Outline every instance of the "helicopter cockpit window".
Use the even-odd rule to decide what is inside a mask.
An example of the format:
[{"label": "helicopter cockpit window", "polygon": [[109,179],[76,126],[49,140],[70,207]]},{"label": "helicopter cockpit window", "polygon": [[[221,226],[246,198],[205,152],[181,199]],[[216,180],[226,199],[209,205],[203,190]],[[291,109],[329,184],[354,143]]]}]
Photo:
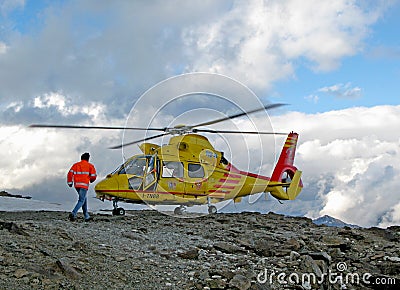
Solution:
[{"label": "helicopter cockpit window", "polygon": [[146,190],[150,190],[156,186],[157,176],[156,155],[143,155],[132,158],[122,165],[118,173],[128,175],[129,189],[139,190],[141,189]]},{"label": "helicopter cockpit window", "polygon": [[135,158],[126,163],[119,173],[120,174],[126,174],[139,176],[143,176],[146,168],[146,158]]},{"label": "helicopter cockpit window", "polygon": [[168,161],[164,161],[163,164],[162,177],[170,177],[183,178],[183,166],[182,162]]},{"label": "helicopter cockpit window", "polygon": [[203,178],[205,176],[204,169],[200,164],[196,164],[190,163],[188,165],[188,176],[192,178]]}]

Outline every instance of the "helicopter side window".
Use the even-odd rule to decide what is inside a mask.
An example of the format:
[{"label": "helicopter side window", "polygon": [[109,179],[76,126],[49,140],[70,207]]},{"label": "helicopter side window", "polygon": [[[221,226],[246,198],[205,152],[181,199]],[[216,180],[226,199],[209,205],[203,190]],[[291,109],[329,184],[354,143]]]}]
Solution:
[{"label": "helicopter side window", "polygon": [[183,166],[182,162],[178,162],[170,161],[168,162],[163,162],[162,178],[163,177],[170,177],[183,178]]},{"label": "helicopter side window", "polygon": [[203,178],[205,176],[204,169],[200,164],[196,164],[190,163],[188,165],[188,176],[192,178]]},{"label": "helicopter side window", "polygon": [[129,188],[135,190],[139,190],[142,184],[142,178],[138,177],[133,177],[129,179],[128,178]]}]

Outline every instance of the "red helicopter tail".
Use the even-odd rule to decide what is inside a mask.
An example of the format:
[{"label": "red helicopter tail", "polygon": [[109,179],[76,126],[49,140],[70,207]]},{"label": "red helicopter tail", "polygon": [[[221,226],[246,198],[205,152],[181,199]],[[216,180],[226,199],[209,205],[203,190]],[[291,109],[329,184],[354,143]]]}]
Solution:
[{"label": "red helicopter tail", "polygon": [[279,158],[272,175],[270,181],[270,183],[266,191],[270,192],[273,196],[279,199],[289,200],[293,200],[300,192],[302,188],[301,175],[301,171],[297,169],[294,165],[294,160],[297,142],[298,140],[298,133],[290,132],[285,142]]}]

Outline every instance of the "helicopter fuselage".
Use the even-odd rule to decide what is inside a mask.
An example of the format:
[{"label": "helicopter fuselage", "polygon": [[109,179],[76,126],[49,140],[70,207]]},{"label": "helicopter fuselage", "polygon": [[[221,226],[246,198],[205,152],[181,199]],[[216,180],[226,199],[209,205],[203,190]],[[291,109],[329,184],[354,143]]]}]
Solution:
[{"label": "helicopter fuselage", "polygon": [[[115,199],[131,203],[161,204],[170,205],[186,205],[186,206],[215,203],[232,199],[236,202],[240,202],[243,196],[268,191],[278,199],[294,199],[295,195],[289,196],[287,191],[282,190],[282,182],[271,181],[269,177],[238,170],[224,158],[223,153],[214,149],[206,137],[194,133],[172,137],[168,145],[161,146],[149,143],[143,143],[140,147],[143,153],[130,158],[116,170],[96,185],[95,189],[97,198],[102,199],[115,200]],[[298,187],[295,191],[296,197],[302,187]]]}]

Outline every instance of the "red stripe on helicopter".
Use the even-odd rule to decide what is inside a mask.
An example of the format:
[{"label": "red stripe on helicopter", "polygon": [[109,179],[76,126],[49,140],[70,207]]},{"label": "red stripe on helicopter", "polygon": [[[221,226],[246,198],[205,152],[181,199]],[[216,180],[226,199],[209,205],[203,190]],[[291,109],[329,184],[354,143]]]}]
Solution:
[{"label": "red stripe on helicopter", "polygon": [[259,179],[261,179],[269,181],[271,179],[268,177],[252,173],[246,172],[241,171],[241,174],[251,177]]},{"label": "red stripe on helicopter", "polygon": [[230,186],[217,184],[213,186],[215,187],[213,188],[218,188],[231,189],[235,189],[235,186]]},{"label": "red stripe on helicopter", "polygon": [[163,194],[182,195],[201,196],[206,196],[209,194],[205,193],[192,193],[184,192],[186,193],[178,192],[169,192],[151,191],[144,191],[126,190],[97,190],[96,192],[107,194],[108,193],[129,193],[146,194]]},{"label": "red stripe on helicopter", "polygon": [[270,179],[270,177],[268,177],[252,173],[243,171],[239,171],[239,173],[245,176],[251,177],[259,179],[261,179],[269,181]]},{"label": "red stripe on helicopter", "polygon": [[233,174],[224,173],[224,177],[233,178],[241,178],[242,176],[241,175]]},{"label": "red stripe on helicopter", "polygon": [[182,194],[184,193],[178,192],[161,192],[155,191],[157,192],[151,191],[145,191],[127,190],[98,190],[95,192],[106,193],[108,192],[113,193],[145,193],[149,193],[166,194]]},{"label": "red stripe on helicopter", "polygon": [[232,180],[224,179],[220,179],[219,182],[226,183],[238,184],[240,181],[241,180]]},{"label": "red stripe on helicopter", "polygon": [[210,190],[207,192],[212,193],[217,193],[230,194],[230,191],[220,190]]},{"label": "red stripe on helicopter", "polygon": [[[256,174],[243,171],[241,171],[234,166],[230,163],[227,166],[227,168],[229,171],[234,173],[235,174],[229,173],[230,174],[226,173],[223,175],[225,176],[225,174],[231,175],[236,175],[235,177],[239,178],[240,175],[242,175],[251,177],[259,179],[261,179],[269,181],[271,179],[268,177]],[[239,175],[237,174],[241,174]]]}]

